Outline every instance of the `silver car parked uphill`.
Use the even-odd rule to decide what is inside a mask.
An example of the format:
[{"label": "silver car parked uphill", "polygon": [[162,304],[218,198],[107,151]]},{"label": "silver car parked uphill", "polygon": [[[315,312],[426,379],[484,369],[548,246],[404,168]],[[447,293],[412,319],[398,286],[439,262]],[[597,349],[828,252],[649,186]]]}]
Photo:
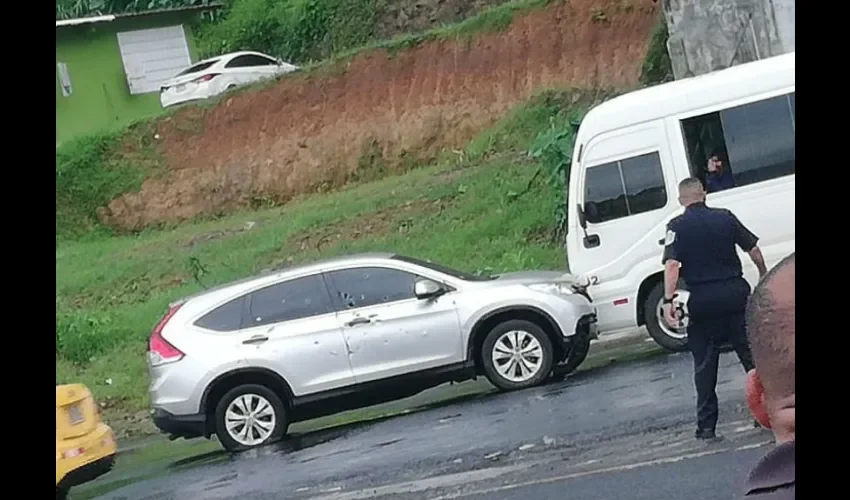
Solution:
[{"label": "silver car parked uphill", "polygon": [[148,357],[154,423],[174,439],[216,435],[225,448],[236,451],[255,447],[284,436],[290,423],[402,398],[449,381],[464,381],[482,374],[503,391],[537,386],[550,376],[562,376],[576,369],[586,357],[591,339],[595,337],[595,314],[588,297],[561,272],[521,272],[489,277],[471,275],[436,264],[394,254],[362,254],[279,270],[209,290],[171,305],[150,336]]}]

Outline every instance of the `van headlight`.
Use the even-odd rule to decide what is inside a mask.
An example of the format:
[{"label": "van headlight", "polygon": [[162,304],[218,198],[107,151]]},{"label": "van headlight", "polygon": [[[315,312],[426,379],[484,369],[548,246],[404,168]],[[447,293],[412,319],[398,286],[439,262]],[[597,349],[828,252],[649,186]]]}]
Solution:
[{"label": "van headlight", "polygon": [[575,293],[571,286],[567,284],[555,283],[545,283],[541,284],[535,284],[529,285],[529,288],[536,291],[546,293],[564,295],[571,295]]}]

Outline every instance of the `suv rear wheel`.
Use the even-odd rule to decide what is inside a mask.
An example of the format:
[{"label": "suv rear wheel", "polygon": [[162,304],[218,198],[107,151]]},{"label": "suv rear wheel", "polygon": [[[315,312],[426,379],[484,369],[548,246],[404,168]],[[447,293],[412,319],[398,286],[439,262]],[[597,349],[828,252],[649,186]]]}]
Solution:
[{"label": "suv rear wheel", "polygon": [[538,325],[524,320],[510,320],[498,325],[490,331],[485,339],[481,354],[485,375],[492,384],[503,390],[514,390],[528,388],[539,384],[550,374],[553,360],[553,349],[549,337]]},{"label": "suv rear wheel", "polygon": [[261,446],[278,439],[284,435],[288,427],[288,423],[284,405],[280,398],[270,389],[261,385],[247,384],[233,388],[224,395],[217,404],[215,414],[215,428],[218,439],[227,451],[240,451]]}]

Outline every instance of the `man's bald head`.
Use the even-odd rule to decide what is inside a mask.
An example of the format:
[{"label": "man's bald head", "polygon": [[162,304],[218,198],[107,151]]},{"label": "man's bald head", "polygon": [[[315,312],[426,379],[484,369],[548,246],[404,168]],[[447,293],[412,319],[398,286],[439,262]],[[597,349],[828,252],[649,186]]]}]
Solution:
[{"label": "man's bald head", "polygon": [[704,201],[706,195],[704,187],[701,181],[695,177],[689,177],[680,182],[678,187],[679,195],[679,201],[684,207],[694,203]]},{"label": "man's bald head", "polygon": [[747,307],[747,331],[757,371],[764,387],[765,394],[771,399],[776,400],[795,395],[795,253],[792,253],[771,269],[754,290]]}]

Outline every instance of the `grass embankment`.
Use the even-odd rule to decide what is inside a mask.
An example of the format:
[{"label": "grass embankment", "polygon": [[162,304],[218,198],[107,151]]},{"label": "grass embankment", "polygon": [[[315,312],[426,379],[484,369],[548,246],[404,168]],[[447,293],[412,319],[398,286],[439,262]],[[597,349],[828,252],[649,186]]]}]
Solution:
[{"label": "grass embankment", "polygon": [[[233,0],[224,10],[220,11],[213,22],[203,20],[195,25],[201,57],[211,57],[218,54],[241,50],[258,50],[297,64],[310,64],[316,61],[322,61],[342,53],[351,54],[380,47],[392,50],[428,39],[444,39],[457,36],[468,36],[483,31],[499,30],[508,26],[516,13],[545,6],[556,0],[497,0],[476,12],[472,6],[457,14],[461,17],[474,13],[463,21],[444,26],[437,26],[423,33],[414,35],[406,32],[410,29],[410,20],[401,21],[396,18],[389,33],[379,24],[386,23],[393,3],[386,0],[293,0],[286,2],[271,0]],[[431,8],[427,3],[422,6],[426,12]]]},{"label": "grass embankment", "polygon": [[[518,15],[544,7],[557,0],[513,0],[483,10],[458,23],[434,28],[419,33],[405,33],[387,40],[373,40],[372,35],[344,36],[346,43],[337,43],[310,30],[297,34],[296,41],[290,31],[302,23],[324,24],[328,17],[348,19],[350,3],[333,0],[316,3],[322,7],[299,13],[299,9],[308,9],[308,3],[299,1],[279,8],[271,16],[263,0],[241,0],[232,4],[222,20],[202,29],[203,44],[211,51],[220,46],[235,50],[247,47],[257,51],[269,44],[268,53],[291,59],[288,55],[291,50],[303,55],[296,62],[303,62],[302,71],[286,75],[280,78],[303,78],[307,75],[323,76],[345,70],[347,61],[359,54],[374,50],[384,50],[392,54],[431,40],[470,39],[481,32],[496,32],[506,29]],[[122,128],[66,141],[56,149],[56,233],[58,242],[105,232],[97,223],[96,210],[124,192],[137,192],[144,180],[163,173],[166,167],[154,148],[154,126],[156,122],[179,112],[179,108],[171,108]],[[276,83],[270,80],[236,89],[226,94],[256,91]],[[215,107],[225,96],[217,96],[188,106]],[[271,21],[277,28],[268,32],[257,29]],[[366,24],[378,14],[354,16]],[[319,60],[311,56],[314,45],[319,47]],[[379,5],[370,7],[364,5],[357,7],[362,9],[383,8]],[[270,19],[275,16],[284,16],[279,19]]]},{"label": "grass embankment", "polygon": [[[527,151],[533,143],[537,151],[561,151],[560,158],[569,146],[555,130],[569,128],[570,106],[585,107],[601,93],[550,92],[538,97],[474,140],[462,151],[448,154],[440,163],[378,181],[351,186],[336,193],[308,196],[278,208],[236,214],[219,219],[186,224],[174,229],[152,230],[133,236],[112,237],[93,233],[81,240],[56,243],[57,383],[77,381],[87,384],[104,406],[104,415],[122,437],[153,431],[147,417],[145,354],[148,332],[172,300],[214,285],[249,275],[265,268],[358,251],[387,250],[442,262],[465,270],[493,273],[512,270],[565,267],[565,255],[551,234],[561,187],[547,182],[547,175]],[[134,182],[132,168],[125,177],[111,183]]]}]

